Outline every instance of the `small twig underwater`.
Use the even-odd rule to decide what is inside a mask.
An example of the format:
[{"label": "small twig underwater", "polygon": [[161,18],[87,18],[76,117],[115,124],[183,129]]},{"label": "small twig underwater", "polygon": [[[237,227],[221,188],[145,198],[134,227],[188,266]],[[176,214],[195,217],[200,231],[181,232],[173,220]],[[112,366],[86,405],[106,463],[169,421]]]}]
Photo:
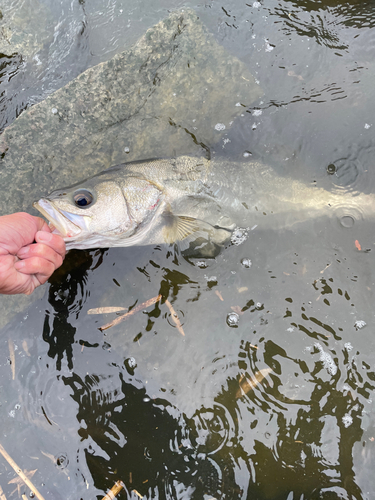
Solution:
[{"label": "small twig underwater", "polygon": [[116,325],[129,317],[137,312],[154,304],[159,301],[162,297],[161,293],[159,295],[150,299],[135,307],[130,311],[118,317],[112,321],[106,324],[99,328],[100,331],[103,331],[111,327]]},{"label": "small twig underwater", "polygon": [[0,443],[0,452],[1,454],[18,475],[30,489],[39,500],[45,500],[44,498],[33,484],[28,478],[22,470],[14,461],[6,451]]},{"label": "small twig underwater", "polygon": [[244,396],[254,389],[272,370],[271,368],[268,368],[257,371],[251,378],[247,378],[243,373],[241,376],[239,382],[239,388],[236,393],[236,398],[240,398]]},{"label": "small twig underwater", "polygon": [[116,482],[114,485],[102,499],[103,500],[114,500],[114,499],[116,496],[125,486],[123,482],[119,480],[120,481],[116,481]]},{"label": "small twig underwater", "polygon": [[96,314],[104,314],[120,312],[128,310],[126,309],[128,308],[120,307],[99,307],[97,308],[88,309],[87,314],[93,315]]},{"label": "small twig underwater", "polygon": [[168,299],[164,301],[166,302],[165,303],[169,309],[171,314],[172,319],[176,325],[177,328],[181,335],[185,336],[185,334],[181,323],[178,316],[170,302],[169,303]]},{"label": "small twig underwater", "polygon": [[7,500],[5,495],[0,485],[0,500]]}]

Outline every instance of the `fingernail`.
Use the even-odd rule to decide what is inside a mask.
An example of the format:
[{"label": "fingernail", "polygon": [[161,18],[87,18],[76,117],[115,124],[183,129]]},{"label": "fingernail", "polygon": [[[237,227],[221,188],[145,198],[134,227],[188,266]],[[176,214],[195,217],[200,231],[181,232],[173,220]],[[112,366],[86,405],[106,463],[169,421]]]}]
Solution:
[{"label": "fingernail", "polygon": [[19,261],[18,261],[14,264],[14,268],[17,270],[18,270],[22,269],[25,265],[25,262],[21,260]]},{"label": "fingernail", "polygon": [[42,241],[49,242],[50,242],[53,237],[52,233],[50,233],[46,231],[39,231],[38,234],[38,239]]}]

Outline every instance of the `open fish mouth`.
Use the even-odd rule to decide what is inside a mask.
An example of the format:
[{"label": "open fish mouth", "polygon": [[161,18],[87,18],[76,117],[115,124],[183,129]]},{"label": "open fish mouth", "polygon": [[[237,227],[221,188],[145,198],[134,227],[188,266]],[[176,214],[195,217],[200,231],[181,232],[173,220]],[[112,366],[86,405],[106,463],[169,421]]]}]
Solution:
[{"label": "open fish mouth", "polygon": [[36,209],[49,221],[51,230],[53,226],[53,232],[61,235],[65,239],[76,237],[83,231],[87,229],[87,225],[89,217],[73,214],[65,211],[59,210],[54,207],[53,203],[45,199],[41,199],[33,204],[34,208]]}]

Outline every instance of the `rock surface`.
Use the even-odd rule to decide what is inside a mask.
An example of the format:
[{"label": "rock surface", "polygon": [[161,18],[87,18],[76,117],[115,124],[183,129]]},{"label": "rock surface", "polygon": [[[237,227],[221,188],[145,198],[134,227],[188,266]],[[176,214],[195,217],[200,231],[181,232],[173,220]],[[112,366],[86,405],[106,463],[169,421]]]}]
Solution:
[{"label": "rock surface", "polygon": [[132,48],[115,56],[110,60],[87,70],[70,83],[24,113],[4,131],[0,139],[2,194],[0,198],[0,214],[23,210],[32,211],[31,205],[34,200],[55,188],[61,188],[121,162],[154,157],[165,157],[183,154],[203,154],[219,140],[234,118],[261,95],[261,90],[244,64],[226,52],[204,28],[194,12],[185,11],[172,14],[147,32]]},{"label": "rock surface", "polygon": [[42,47],[50,37],[48,27],[51,15],[47,8],[37,0],[31,0],[27,2],[17,2],[6,0],[1,3],[0,18],[0,54],[16,58],[23,60],[32,58]]}]

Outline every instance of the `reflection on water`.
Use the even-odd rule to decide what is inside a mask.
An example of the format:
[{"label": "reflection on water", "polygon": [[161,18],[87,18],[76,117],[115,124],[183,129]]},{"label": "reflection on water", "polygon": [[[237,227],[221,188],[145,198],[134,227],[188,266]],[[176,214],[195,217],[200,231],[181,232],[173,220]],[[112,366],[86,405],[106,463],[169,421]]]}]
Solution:
[{"label": "reflection on water", "polygon": [[[29,456],[50,457],[45,473],[59,489],[77,490],[83,498],[108,489],[119,479],[127,486],[118,498],[135,496],[134,490],[148,498],[296,498],[365,498],[354,468],[364,461],[354,447],[359,443],[371,456],[372,394],[375,388],[375,368],[371,359],[373,319],[368,304],[362,303],[362,288],[367,286],[367,277],[360,278],[347,262],[357,250],[337,249],[332,260],[331,240],[326,237],[314,261],[305,261],[306,249],[319,241],[308,229],[291,234],[259,233],[242,246],[228,248],[202,269],[165,250],[146,248],[140,252],[120,249],[97,252],[72,252],[44,296],[29,312],[28,321],[14,322],[1,332],[4,341],[11,337],[16,346],[15,377],[19,400],[2,390],[9,399],[2,405],[7,432],[12,435],[12,424],[17,421],[27,441],[26,429],[32,426],[33,432],[51,435],[47,443],[44,438],[28,447]],[[106,304],[131,306],[161,292],[161,301],[102,333],[98,328],[107,321],[100,316],[86,315],[89,308]],[[278,243],[278,260],[270,259],[272,249],[261,254],[257,250],[260,241],[270,237]],[[166,298],[183,318],[184,337],[170,320]],[[13,377],[3,349],[1,368],[4,381]],[[232,311],[239,317],[237,329],[229,328],[226,317]],[[332,241],[342,236],[347,229],[331,227]],[[252,267],[243,268],[243,255],[252,255]],[[363,421],[371,434],[363,441]],[[65,470],[74,483],[67,486]],[[299,252],[290,253],[290,246],[299,247]],[[361,254],[362,265],[366,266],[366,254]],[[121,255],[130,260],[121,264]],[[127,268],[131,260],[137,267]]]},{"label": "reflection on water", "polygon": [[[53,315],[47,310],[45,316],[43,328],[43,340],[49,344],[49,349],[48,354],[51,358],[56,359],[56,366],[57,370],[61,370],[61,363],[63,358],[66,357],[67,365],[70,370],[73,368],[72,355],[72,346],[74,339],[76,329],[72,324],[71,317],[77,319],[89,292],[85,286],[87,278],[87,269],[94,269],[101,263],[102,257],[102,253],[98,252],[94,263],[94,257],[85,253],[70,252],[67,257],[66,264],[55,273],[52,279],[52,283],[48,291],[48,301],[53,309]],[[65,268],[69,268],[69,274],[64,273]]]},{"label": "reflection on water", "polygon": [[[334,207],[336,218],[317,218],[284,230],[250,226],[248,239],[240,245],[228,247],[214,259],[186,259],[163,247],[73,251],[33,304],[2,329],[0,359],[1,443],[47,499],[100,498],[119,479],[126,485],[117,498],[206,499],[372,499],[374,495],[374,401],[375,379],[373,225],[353,201]],[[268,164],[270,152],[279,176],[302,178],[311,184],[341,193],[374,192],[373,86],[374,10],[372,2],[285,1],[277,2],[183,4],[194,8],[219,41],[250,66],[266,92],[260,109],[246,109],[214,148],[227,158],[260,157]],[[4,127],[24,108],[40,100],[92,64],[109,58],[114,52],[137,39],[144,29],[158,20],[159,13],[146,0],[131,6],[126,2],[53,3],[42,19],[49,34],[31,59],[14,52],[2,56],[1,81]],[[161,299],[103,332],[99,328],[116,317],[116,313],[101,315],[86,314],[90,308],[110,306],[134,308],[161,293]],[[2,458],[0,462],[1,486],[8,500],[29,492]],[[180,2],[161,3],[162,16]],[[289,161],[296,150],[298,161]]]}]

